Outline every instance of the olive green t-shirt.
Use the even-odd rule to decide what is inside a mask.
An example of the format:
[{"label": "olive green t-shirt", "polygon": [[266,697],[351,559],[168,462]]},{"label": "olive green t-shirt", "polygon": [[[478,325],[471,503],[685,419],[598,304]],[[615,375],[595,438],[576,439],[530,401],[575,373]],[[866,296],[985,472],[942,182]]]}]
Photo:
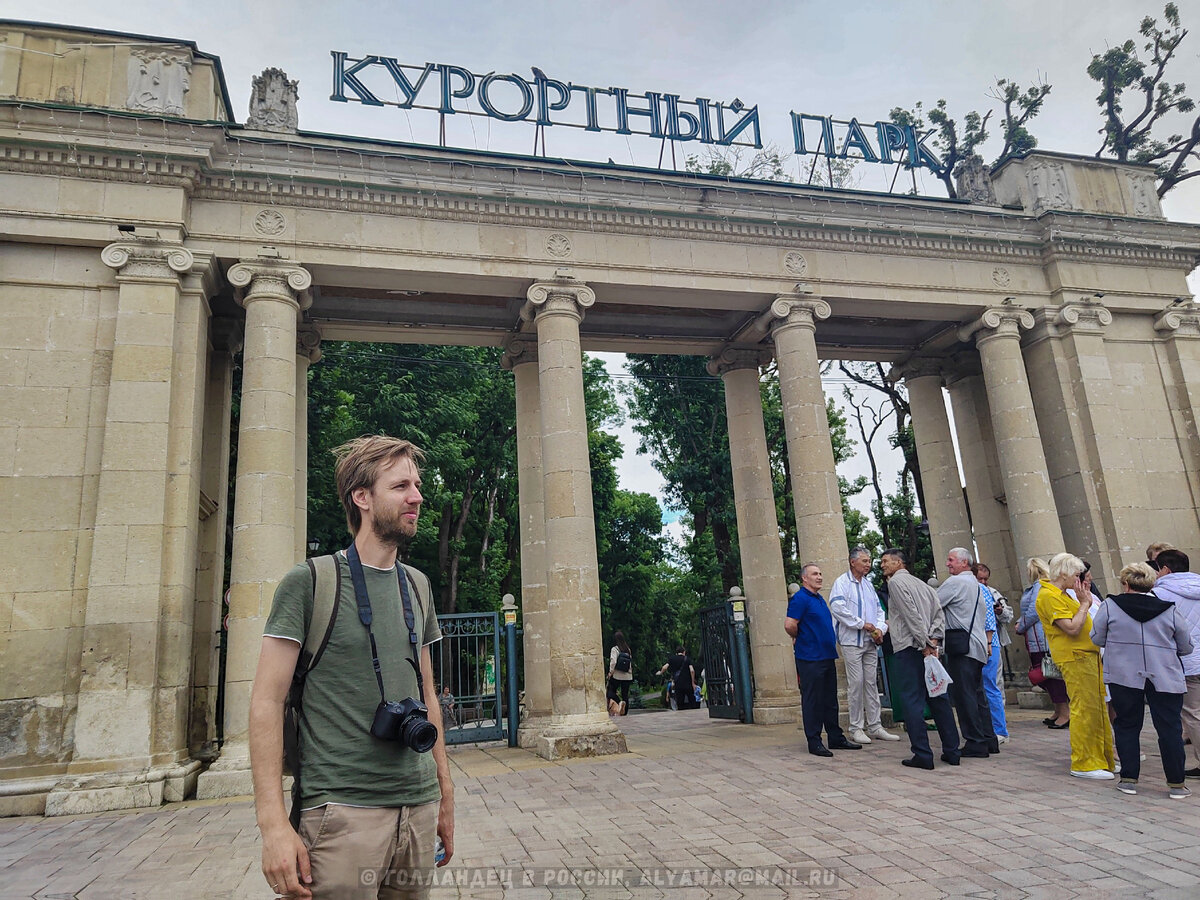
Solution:
[{"label": "olive green t-shirt", "polygon": [[[326,650],[306,677],[300,732],[302,809],[332,803],[376,807],[412,806],[434,801],[441,797],[432,753],[416,753],[401,743],[374,738],[369,731],[381,696],[372,666],[369,633],[359,618],[349,566],[342,552],[336,556],[341,573],[341,587],[336,620]],[[396,572],[362,566],[373,615],[373,627],[387,700],[419,699],[416,675],[409,661],[412,656]],[[263,634],[304,642],[313,611],[313,579],[307,565],[297,565],[284,576],[276,591]],[[414,617],[414,628],[422,647],[442,639],[425,576],[416,574],[424,601],[410,591]]]}]

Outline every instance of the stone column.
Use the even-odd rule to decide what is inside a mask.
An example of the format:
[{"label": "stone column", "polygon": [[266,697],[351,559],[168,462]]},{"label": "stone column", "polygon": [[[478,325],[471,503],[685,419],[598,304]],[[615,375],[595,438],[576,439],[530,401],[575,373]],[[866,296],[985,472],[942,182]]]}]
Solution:
[{"label": "stone column", "polygon": [[798,539],[802,563],[815,562],[821,567],[828,586],[847,568],[848,550],[845,533],[845,525],[815,342],[816,321],[830,317],[830,306],[823,300],[803,293],[779,295],[770,308],[774,321],[772,332],[778,369]]},{"label": "stone column", "polygon": [[196,794],[199,799],[251,794],[247,733],[250,691],[261,644],[263,624],[279,580],[296,561],[294,530],[295,501],[296,345],[298,312],[306,302],[311,276],[307,270],[276,260],[258,260],[236,264],[228,273],[229,282],[243,291],[240,301],[246,310],[245,340],[234,508],[234,529],[231,568],[228,648],[226,662],[224,744],[219,762],[201,775]]},{"label": "stone column", "polygon": [[522,335],[510,341],[502,358],[502,366],[513,371],[515,384],[519,510],[521,550],[521,596],[525,698],[525,711],[520,724],[518,738],[521,747],[535,749],[543,727],[552,713],[552,695],[546,575],[546,533],[542,454],[542,433],[537,344],[532,336]]},{"label": "stone column", "polygon": [[[1165,346],[1164,381],[1167,387],[1168,404],[1191,496],[1177,504],[1175,515],[1179,524],[1175,529],[1167,527],[1163,534],[1195,534],[1200,522],[1197,517],[1200,506],[1200,307],[1192,303],[1171,305],[1156,317],[1154,328]],[[1177,507],[1190,507],[1190,513]]]},{"label": "stone column", "polygon": [[226,532],[228,521],[227,490],[230,458],[233,358],[242,348],[242,323],[231,319],[214,319],[210,326],[210,349],[204,412],[202,468],[199,504],[200,530],[196,577],[196,611],[193,641],[192,706],[189,741],[192,757],[209,760],[215,756],[217,699],[219,680],[219,648],[223,609]]},{"label": "stone column", "polygon": [[1033,327],[1033,317],[1025,310],[1013,307],[997,307],[986,310],[978,320],[960,330],[959,338],[967,342],[973,335],[980,355],[1004,486],[1015,550],[1019,559],[1051,555],[1065,549],[1020,344],[1020,329]]},{"label": "stone column", "polygon": [[799,702],[792,644],[783,628],[787,594],[779,530],[759,384],[760,351],[728,349],[709,363],[709,372],[722,376],[725,392],[741,570],[748,614],[754,687],[753,708],[754,723],[766,725],[798,720]]},{"label": "stone column", "polygon": [[977,352],[971,351],[954,357],[944,375],[951,401],[962,464],[972,531],[980,559],[989,565],[992,572],[991,584],[1011,600],[1018,599],[1024,585],[1025,561],[1016,559],[999,462],[994,439],[990,411]]},{"label": "stone column", "polygon": [[180,277],[192,270],[194,256],[179,244],[134,241],[111,244],[101,252],[101,261],[117,271],[118,299],[110,381],[105,417],[87,598],[83,619],[81,674],[70,777],[49,792],[46,815],[79,814],[111,809],[153,806],[162,803],[164,772],[154,769],[160,624],[163,618],[164,530],[168,500],[175,337],[181,290]]},{"label": "stone column", "polygon": [[305,325],[298,328],[296,348],[297,356],[296,373],[295,432],[295,509],[294,520],[296,560],[301,562],[307,558],[307,459],[308,437],[308,370],[310,365],[319,362],[321,358],[321,333],[315,326]]},{"label": "stone column", "polygon": [[593,290],[569,277],[559,277],[552,281],[535,283],[529,288],[527,314],[533,316],[537,330],[543,467],[547,594],[550,646],[551,714],[538,739],[537,752],[546,759],[626,752],[625,737],[610,720],[606,707],[597,556],[582,373],[579,325],[586,310],[595,302]]},{"label": "stone column", "polygon": [[971,529],[942,390],[941,361],[925,358],[916,358],[907,362],[896,371],[903,379],[908,393],[917,454],[921,472],[925,506],[924,513],[928,520],[935,563],[939,572],[943,572],[949,549],[957,547],[972,549]]}]

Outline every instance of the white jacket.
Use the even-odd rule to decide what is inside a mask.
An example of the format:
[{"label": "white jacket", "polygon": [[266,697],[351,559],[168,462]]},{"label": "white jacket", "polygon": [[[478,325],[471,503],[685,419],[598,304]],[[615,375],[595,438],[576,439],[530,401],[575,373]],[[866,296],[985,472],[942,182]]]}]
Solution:
[{"label": "white jacket", "polygon": [[830,592],[829,608],[835,623],[837,638],[839,645],[862,647],[871,640],[862,630],[864,623],[874,624],[883,634],[887,632],[886,617],[877,594],[868,576],[856,581],[847,571],[836,579]]}]

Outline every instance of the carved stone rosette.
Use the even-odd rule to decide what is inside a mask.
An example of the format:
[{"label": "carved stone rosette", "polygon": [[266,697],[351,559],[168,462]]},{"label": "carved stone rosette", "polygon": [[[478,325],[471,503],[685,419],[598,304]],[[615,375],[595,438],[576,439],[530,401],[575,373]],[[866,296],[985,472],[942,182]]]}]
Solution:
[{"label": "carved stone rosette", "polygon": [[590,287],[569,277],[564,277],[548,282],[537,282],[528,289],[527,294],[530,318],[547,315],[569,315],[581,322],[587,309],[595,303],[595,293]]},{"label": "carved stone rosette", "polygon": [[722,376],[728,372],[743,369],[758,369],[770,361],[772,355],[767,351],[751,349],[726,348],[709,360],[706,367],[708,372],[713,375]]},{"label": "carved stone rosette", "polygon": [[961,341],[968,342],[974,337],[977,347],[984,342],[995,338],[1004,337],[1019,339],[1021,330],[1034,327],[1035,321],[1031,313],[1019,307],[1002,306],[987,309],[977,320],[959,329],[958,336]]},{"label": "carved stone rosette", "polygon": [[828,319],[831,314],[831,306],[823,299],[806,294],[784,294],[779,296],[771,303],[770,310],[773,319],[771,330],[772,336],[790,327],[801,327],[814,332],[818,320]]},{"label": "carved stone rosette", "polygon": [[177,280],[179,275],[189,273],[195,262],[192,253],[181,245],[155,242],[134,242],[109,243],[101,252],[101,259],[105,265],[117,270],[119,280],[130,279]]},{"label": "carved stone rosette", "polygon": [[299,309],[307,307],[312,301],[308,291],[312,282],[311,274],[302,267],[255,261],[238,263],[229,270],[227,278],[231,285],[238,289],[238,300],[244,306],[253,301],[263,299],[273,299],[291,303]]}]

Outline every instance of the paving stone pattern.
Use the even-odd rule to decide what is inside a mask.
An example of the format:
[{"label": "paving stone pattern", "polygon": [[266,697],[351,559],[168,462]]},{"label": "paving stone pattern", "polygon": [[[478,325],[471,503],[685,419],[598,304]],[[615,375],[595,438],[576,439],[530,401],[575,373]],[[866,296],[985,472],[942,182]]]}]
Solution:
[{"label": "paving stone pattern", "polygon": [[[705,710],[635,714],[620,721],[632,752],[620,757],[552,763],[500,744],[452,748],[457,788],[457,850],[451,869],[461,869],[465,885],[436,887],[433,897],[526,898],[749,898],[1042,898],[1063,900],[1078,897],[1194,898],[1200,896],[1200,798],[1169,801],[1152,732],[1142,735],[1147,755],[1138,796],[1121,795],[1110,782],[1092,783],[1067,777],[1068,734],[1043,728],[1039,713],[1013,712],[1012,739],[999,757],[926,772],[900,767],[908,742],[879,744],[824,760],[808,755],[795,726],[750,727],[708,719]],[[0,819],[0,898],[79,898],[83,900],[271,898],[259,870],[259,842],[249,801],[184,802],[153,810],[68,818]],[[816,877],[815,885],[696,885],[712,873],[758,866],[758,878]],[[625,872],[617,886],[562,884],[565,879],[597,879]],[[510,887],[487,886],[486,871],[514,877]],[[646,885],[632,881],[635,870],[656,880]]]}]

